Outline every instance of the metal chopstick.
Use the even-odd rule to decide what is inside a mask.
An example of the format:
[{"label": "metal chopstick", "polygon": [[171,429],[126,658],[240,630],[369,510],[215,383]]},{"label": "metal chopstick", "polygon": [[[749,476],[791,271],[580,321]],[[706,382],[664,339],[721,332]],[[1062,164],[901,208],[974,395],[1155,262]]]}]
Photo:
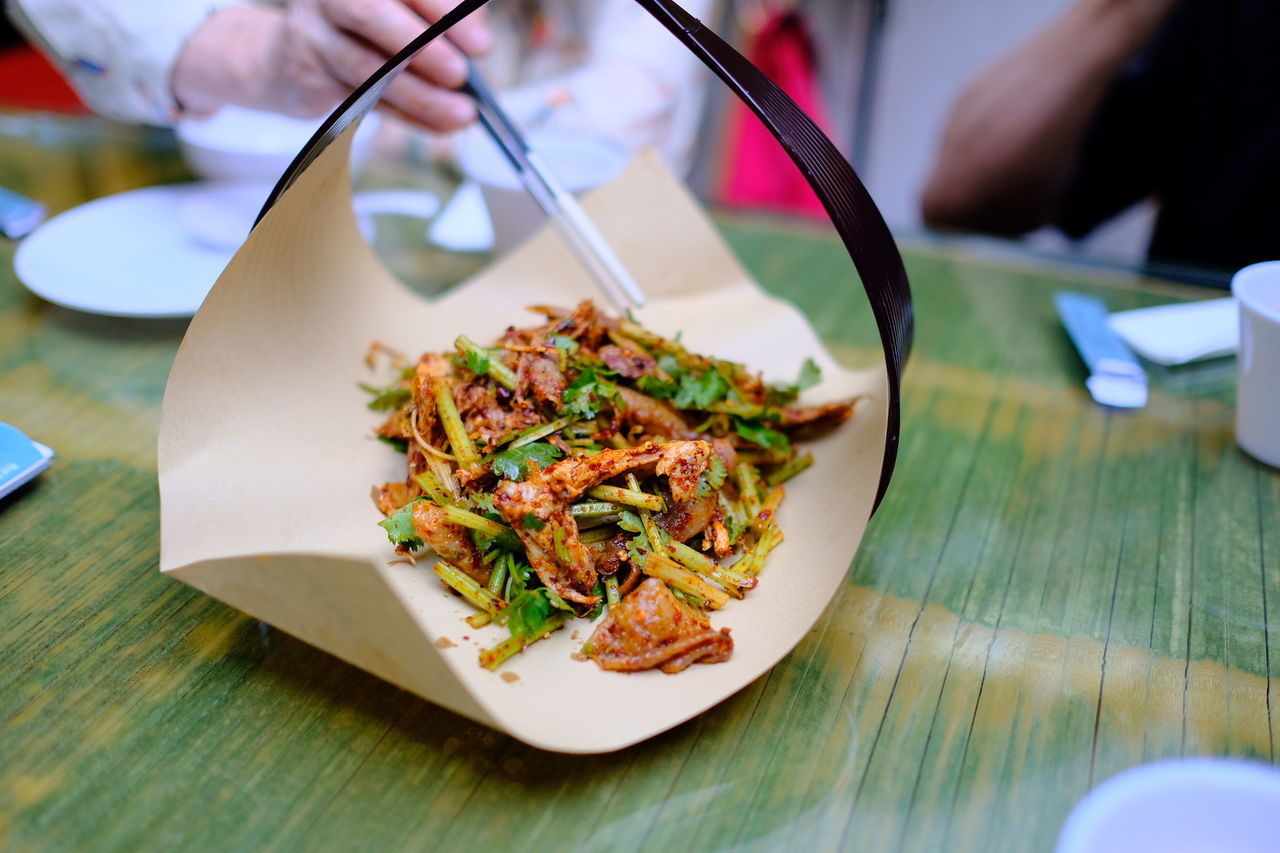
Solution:
[{"label": "metal chopstick", "polygon": [[474,63],[468,61],[468,79],[460,90],[476,100],[479,122],[510,162],[522,182],[598,282],[606,294],[620,308],[644,306],[646,296],[620,259],[575,198],[545,165],[501,107]]}]

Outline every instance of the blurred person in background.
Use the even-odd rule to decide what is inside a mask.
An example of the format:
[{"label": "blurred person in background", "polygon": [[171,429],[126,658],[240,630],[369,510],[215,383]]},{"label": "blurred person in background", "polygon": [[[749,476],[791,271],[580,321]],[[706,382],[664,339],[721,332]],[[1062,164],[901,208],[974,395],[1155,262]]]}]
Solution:
[{"label": "blurred person in background", "polygon": [[[91,109],[118,120],[166,125],[183,116],[208,116],[225,103],[298,117],[323,116],[392,55],[455,5],[451,0],[169,0],[153,3],[106,0],[8,0],[7,12],[64,72]],[[466,78],[462,52],[477,57],[518,121],[589,133],[615,141],[631,152],[656,144],[678,169],[687,166],[701,108],[705,77],[700,63],[632,0],[499,0],[449,31],[455,47],[439,40],[431,45],[388,87],[382,106],[428,131],[446,132],[468,127],[476,117],[473,103],[455,90]],[[686,0],[685,7],[696,16],[710,13],[715,0]]]},{"label": "blurred person in background", "polygon": [[1051,224],[1075,239],[1139,201],[1153,197],[1159,210],[1148,252],[1149,263],[1207,268],[1210,281],[1225,284],[1228,272],[1252,262],[1280,257],[1280,224],[1272,212],[1280,183],[1280,70],[1272,42],[1280,30],[1280,4],[1272,0],[1079,0],[1051,25],[990,67],[971,83],[954,106],[921,204],[928,226],[1014,236]]}]

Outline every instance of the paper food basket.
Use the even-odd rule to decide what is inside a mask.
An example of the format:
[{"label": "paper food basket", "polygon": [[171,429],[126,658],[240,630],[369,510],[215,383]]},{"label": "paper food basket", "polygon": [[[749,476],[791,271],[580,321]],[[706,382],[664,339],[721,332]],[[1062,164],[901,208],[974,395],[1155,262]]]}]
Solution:
[{"label": "paper food basket", "polygon": [[793,375],[806,356],[823,368],[824,382],[805,396],[815,402],[860,395],[853,420],[810,446],[817,462],[792,484],[778,519],[787,539],[772,553],[758,589],[714,614],[714,625],[731,628],[736,648],[728,663],[694,667],[678,675],[610,673],[570,656],[589,632],[585,621],[551,636],[492,673],[478,665],[477,649],[504,638],[500,628],[472,629],[462,619],[472,610],[443,587],[422,559],[414,566],[395,559],[369,495],[372,485],[403,477],[403,456],[371,436],[380,418],[366,409],[364,354],[375,339],[410,354],[449,350],[457,334],[490,341],[510,324],[529,324],[528,304],[569,304],[598,295],[592,281],[553,231],[544,232],[435,302],[420,298],[393,278],[362,238],[351,210],[347,155],[356,123],[373,107],[388,79],[412,54],[486,1],[470,0],[453,10],[371,78],[329,119],[282,178],[257,225],[214,287],[189,327],[168,380],[160,429],[161,571],[416,694],[540,748],[573,753],[605,752],[641,741],[692,717],[751,683],[797,644],[818,618],[844,577],[892,470],[898,434],[898,380],[911,340],[911,302],[900,258],[884,222],[847,162],[809,119],[760,72],[671,1],[638,0],[761,116],[813,184],[853,258],[881,330],[886,357],[883,368],[853,373],[835,364],[798,310],[765,294],[733,257],[697,203],[655,157],[641,157],[623,175],[585,199],[586,209],[651,299],[637,319],[661,334],[681,333],[690,349],[742,362],[774,379]]}]

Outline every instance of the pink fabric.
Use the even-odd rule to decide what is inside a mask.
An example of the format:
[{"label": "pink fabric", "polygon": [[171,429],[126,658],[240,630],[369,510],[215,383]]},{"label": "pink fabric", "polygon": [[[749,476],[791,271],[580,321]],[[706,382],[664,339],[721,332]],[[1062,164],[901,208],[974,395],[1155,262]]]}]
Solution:
[{"label": "pink fabric", "polygon": [[[745,105],[735,99],[730,108],[728,130],[728,161],[722,177],[721,201],[729,206],[761,209],[815,218],[827,218],[822,205],[797,168],[774,137]],[[804,20],[794,11],[776,13],[766,22],[749,46],[747,56],[825,130],[829,125],[817,78],[815,49]]]}]

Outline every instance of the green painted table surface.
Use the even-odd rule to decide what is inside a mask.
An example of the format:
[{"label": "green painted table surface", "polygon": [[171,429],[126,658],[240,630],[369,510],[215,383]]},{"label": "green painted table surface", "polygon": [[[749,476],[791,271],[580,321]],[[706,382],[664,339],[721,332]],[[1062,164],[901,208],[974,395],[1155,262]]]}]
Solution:
[{"label": "green painted table surface", "polygon": [[[1236,755],[1273,763],[1280,708],[1270,695],[1280,667],[1270,615],[1280,607],[1280,475],[1246,458],[1233,443],[1231,365],[1156,376],[1149,406],[1137,412],[1102,411],[1083,392],[1084,372],[1056,321],[1050,295],[1063,286],[1101,295],[1116,309],[1216,294],[1064,267],[991,261],[945,245],[907,248],[918,318],[915,352],[905,379],[903,446],[893,486],[839,592],[807,638],[771,672],[707,713],[651,741],[613,755],[570,757],[539,752],[417,699],[159,574],[155,435],[162,391],[184,324],[95,318],[45,304],[16,283],[10,245],[0,243],[0,416],[58,450],[52,469],[0,506],[0,849],[418,849],[521,850],[849,849],[1048,850],[1073,804],[1104,779],[1143,762],[1188,755]],[[186,176],[168,138],[84,122],[51,141],[32,117],[9,117],[0,127],[0,182],[64,208],[95,195]],[[798,302],[840,359],[862,363],[875,357],[877,338],[845,257],[832,240],[803,228],[724,219],[724,232],[765,286]]]}]

